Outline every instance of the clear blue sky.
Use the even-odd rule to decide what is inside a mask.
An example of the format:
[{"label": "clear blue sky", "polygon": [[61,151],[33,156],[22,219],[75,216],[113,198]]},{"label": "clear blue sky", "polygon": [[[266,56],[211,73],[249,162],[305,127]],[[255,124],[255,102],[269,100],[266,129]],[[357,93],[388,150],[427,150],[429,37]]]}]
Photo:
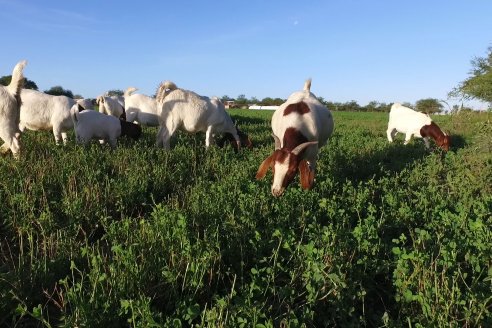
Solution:
[{"label": "clear blue sky", "polygon": [[354,100],[363,106],[372,100],[387,102],[410,102],[429,97],[445,99],[449,91],[468,76],[471,58],[485,55],[488,46],[492,45],[492,0],[369,1],[357,0],[317,1],[256,1],[82,1],[0,0],[0,19],[2,23],[0,59],[0,76],[10,74],[14,64],[22,58],[29,61],[24,74],[43,90],[59,85],[85,97],[94,97],[111,89],[125,89],[129,86],[138,87],[143,94],[153,94],[160,81],[171,80],[181,87],[203,95],[236,97],[241,94],[261,99],[268,96],[286,98],[291,92],[302,88],[305,78],[313,78],[312,92],[328,100],[344,102]]}]

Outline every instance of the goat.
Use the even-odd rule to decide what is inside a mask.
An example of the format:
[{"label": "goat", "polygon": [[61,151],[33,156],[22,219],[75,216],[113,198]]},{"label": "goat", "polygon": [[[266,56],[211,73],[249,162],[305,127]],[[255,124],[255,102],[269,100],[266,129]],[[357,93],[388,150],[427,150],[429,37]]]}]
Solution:
[{"label": "goat", "polygon": [[134,94],[132,93],[139,89],[133,87],[129,87],[124,93],[126,117],[127,121],[132,122],[137,122],[140,124],[148,126],[159,126],[158,109],[156,99],[140,94]]},{"label": "goat", "polygon": [[[251,149],[253,148],[253,144],[251,140],[248,135],[240,130],[237,126],[235,121],[231,116],[231,118],[233,122],[236,127],[237,132],[240,139],[241,147],[248,147],[246,148]],[[235,143],[235,139],[231,133],[225,133],[222,137],[222,138],[217,141],[217,145],[222,149],[227,141],[234,147]]]},{"label": "goat", "polygon": [[115,148],[117,143],[117,138],[124,135],[128,136],[136,140],[141,136],[142,130],[139,125],[121,120],[113,116],[104,114],[93,110],[84,110],[79,104],[75,104],[70,110],[77,142],[81,144],[87,144],[92,139],[99,139],[103,141],[108,141],[112,148]]},{"label": "goat", "polygon": [[326,144],[334,129],[334,124],[331,112],[310,92],[311,82],[309,78],[305,83],[303,91],[294,92],[273,114],[271,123],[275,145],[275,151],[261,163],[255,177],[260,181],[271,167],[273,172],[273,181],[271,189],[272,195],[276,197],[281,196],[287,187],[293,180],[299,169],[301,186],[304,190],[313,188],[316,164],[319,148]]},{"label": "goat", "polygon": [[11,82],[8,86],[0,86],[0,138],[5,142],[0,148],[0,153],[6,153],[9,149],[12,151],[14,158],[18,158],[20,154],[20,145],[17,134],[20,117],[20,112],[21,100],[20,96],[24,81],[23,70],[27,63],[25,60],[17,63],[13,70]]},{"label": "goat", "polygon": [[70,117],[70,109],[77,102],[73,99],[65,96],[54,96],[33,90],[27,89],[23,89],[21,93],[20,122],[19,129],[22,133],[26,128],[30,130],[52,130],[54,135],[56,144],[59,144],[62,138],[65,144],[67,141],[67,136],[66,132],[73,128],[72,121]]},{"label": "goat", "polygon": [[206,137],[205,144],[207,148],[214,142],[215,134],[230,133],[235,141],[234,147],[237,151],[241,146],[241,141],[236,127],[221,101],[217,97],[210,98],[199,95],[191,91],[180,89],[172,81],[166,81],[160,84],[157,93],[157,101],[159,108],[159,121],[161,126],[158,133],[157,140],[157,145],[169,149],[170,145],[170,139],[177,129],[181,129],[191,133],[202,132],[206,132]]},{"label": "goat", "polygon": [[398,132],[406,134],[404,144],[407,145],[413,136],[419,138],[423,138],[426,148],[430,148],[429,137],[433,139],[439,147],[448,152],[450,145],[450,136],[441,130],[432,120],[429,115],[415,111],[398,103],[392,105],[390,112],[387,133],[388,141],[391,143]]},{"label": "goat", "polygon": [[77,99],[76,102],[81,105],[85,110],[89,109],[93,110],[94,108],[94,104],[93,99],[86,98],[84,99]]},{"label": "goat", "polygon": [[126,118],[125,107],[115,98],[107,96],[99,96],[96,98],[96,102],[99,108],[99,112],[105,114],[126,120]]}]

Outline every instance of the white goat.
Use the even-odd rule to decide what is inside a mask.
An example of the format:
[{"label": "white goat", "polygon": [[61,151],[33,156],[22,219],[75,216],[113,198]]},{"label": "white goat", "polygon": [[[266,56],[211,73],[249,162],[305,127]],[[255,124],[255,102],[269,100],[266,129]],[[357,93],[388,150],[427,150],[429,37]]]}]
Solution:
[{"label": "white goat", "polygon": [[104,95],[105,97],[109,97],[115,100],[124,108],[125,106],[125,100],[124,96],[117,95],[113,95],[111,97],[107,91]]},{"label": "white goat", "polygon": [[107,96],[99,96],[96,98],[96,102],[99,107],[99,112],[105,114],[116,117],[117,118],[122,118],[126,120],[125,110],[124,105],[123,105],[115,98]]},{"label": "white goat", "polygon": [[17,136],[20,112],[21,99],[20,98],[21,89],[24,82],[23,70],[27,63],[25,60],[17,63],[13,70],[11,82],[8,86],[0,86],[0,138],[5,142],[0,148],[0,153],[6,153],[10,148],[15,158],[19,158],[20,148],[20,144]]},{"label": "white goat", "polygon": [[77,143],[86,144],[92,139],[99,139],[102,141],[108,141],[112,148],[116,148],[117,140],[120,136],[126,135],[134,139],[138,139],[141,135],[142,131],[139,125],[121,120],[113,116],[107,115],[91,110],[84,110],[80,105],[76,104],[71,108],[71,118],[73,122]]},{"label": "white goat", "polygon": [[275,151],[261,163],[256,175],[256,179],[262,179],[270,167],[273,169],[273,183],[271,189],[272,194],[276,197],[282,195],[285,189],[293,180],[299,169],[301,186],[304,189],[311,189],[313,185],[319,148],[326,144],[334,129],[334,123],[330,111],[310,92],[311,80],[305,82],[303,91],[296,92],[290,95],[286,102],[281,105],[273,114],[271,123],[275,142]]},{"label": "white goat", "polygon": [[128,122],[137,122],[140,124],[148,126],[159,126],[158,106],[155,98],[150,97],[140,94],[134,94],[132,93],[139,89],[133,87],[129,87],[124,93],[126,118]]},{"label": "white goat", "polygon": [[450,137],[439,128],[432,120],[429,115],[415,111],[398,103],[392,105],[389,116],[387,135],[389,142],[393,142],[395,135],[399,132],[405,134],[405,138],[404,145],[408,144],[413,136],[419,138],[423,138],[426,148],[430,148],[429,137],[435,140],[436,144],[444,150],[449,150],[450,142]]},{"label": "white goat", "polygon": [[170,146],[170,139],[177,129],[181,129],[191,133],[202,132],[206,132],[206,139],[205,143],[207,148],[212,143],[216,134],[229,133],[234,137],[236,150],[241,147],[241,141],[238,135],[237,129],[232,120],[225,110],[224,106],[218,98],[210,98],[201,96],[191,91],[180,89],[171,81],[164,81],[159,87],[157,94],[157,102],[160,110],[159,119],[161,127],[158,133],[157,145],[163,145],[167,150]]},{"label": "white goat", "polygon": [[94,108],[93,99],[86,98],[84,99],[77,99],[76,102],[81,105],[84,109],[89,109],[94,110]]},{"label": "white goat", "polygon": [[22,133],[26,128],[30,130],[52,130],[57,144],[59,144],[62,138],[64,143],[68,142],[66,132],[73,128],[72,121],[70,117],[70,109],[76,102],[74,99],[63,96],[54,96],[33,90],[27,89],[23,89],[21,93],[21,98],[20,121],[19,128]]}]

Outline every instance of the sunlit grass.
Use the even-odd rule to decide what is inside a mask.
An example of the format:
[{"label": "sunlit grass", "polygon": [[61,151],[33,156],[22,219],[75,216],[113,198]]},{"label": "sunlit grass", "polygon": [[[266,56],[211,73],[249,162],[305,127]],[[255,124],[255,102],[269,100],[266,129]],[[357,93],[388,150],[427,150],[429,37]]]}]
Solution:
[{"label": "sunlit grass", "polygon": [[141,141],[121,140],[116,150],[94,143],[85,148],[71,143],[65,147],[56,147],[51,133],[29,132],[22,137],[23,154],[19,162],[9,157],[0,157],[0,326],[33,324],[57,326],[143,326],[276,327],[280,325],[301,326],[425,326],[491,326],[492,197],[491,115],[435,116],[437,123],[453,135],[454,147],[445,155],[438,149],[428,152],[420,139],[403,147],[401,135],[393,145],[386,141],[387,114],[334,112],[335,131],[328,145],[321,150],[314,190],[303,192],[297,179],[278,200],[270,196],[271,172],[262,182],[253,179],[260,162],[274,150],[270,126],[271,111],[231,110],[232,115],[242,130],[250,135],[256,148],[235,153],[232,148],[204,148],[204,135],[177,134],[169,152],[154,147],[156,128],[145,128]]}]

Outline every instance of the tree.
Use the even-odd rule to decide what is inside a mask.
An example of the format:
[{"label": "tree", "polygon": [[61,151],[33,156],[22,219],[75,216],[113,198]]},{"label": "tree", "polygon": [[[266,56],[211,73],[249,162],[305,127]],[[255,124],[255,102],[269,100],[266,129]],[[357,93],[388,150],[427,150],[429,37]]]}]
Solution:
[{"label": "tree", "polygon": [[417,111],[424,112],[429,114],[434,113],[441,112],[444,106],[442,104],[438,99],[432,98],[428,98],[426,99],[422,99],[417,101],[415,106]]},{"label": "tree", "polygon": [[63,87],[59,86],[55,86],[48,90],[45,90],[44,93],[51,95],[58,96],[62,95],[71,98],[75,97],[74,96],[71,90],[65,90]]},{"label": "tree", "polygon": [[[26,78],[25,77],[23,88],[25,89],[29,89],[38,90],[38,87],[35,82],[32,81]],[[12,76],[10,75],[6,75],[8,76],[2,76],[0,79],[0,85],[6,86],[10,84]]]},{"label": "tree", "polygon": [[354,100],[348,102],[340,104],[337,104],[337,110],[344,111],[361,111],[362,109],[360,105]]},{"label": "tree", "polygon": [[488,54],[484,57],[476,57],[471,60],[472,69],[469,74],[472,75],[462,82],[454,89],[449,94],[450,97],[459,97],[467,99],[476,99],[491,103],[492,103],[492,45],[488,49]]},{"label": "tree", "polygon": [[106,95],[109,96],[122,96],[124,95],[124,91],[117,89],[113,89],[115,90],[110,90],[106,92]]},{"label": "tree", "polygon": [[239,107],[247,105],[248,100],[247,99],[245,95],[243,94],[240,95],[239,94],[235,101],[236,105],[240,106]]},{"label": "tree", "polygon": [[261,102],[256,98],[256,97],[253,97],[247,101],[251,104],[257,104]]},{"label": "tree", "polygon": [[235,99],[228,97],[230,96],[225,95],[221,97],[221,101],[225,103],[227,101],[232,101]]}]

